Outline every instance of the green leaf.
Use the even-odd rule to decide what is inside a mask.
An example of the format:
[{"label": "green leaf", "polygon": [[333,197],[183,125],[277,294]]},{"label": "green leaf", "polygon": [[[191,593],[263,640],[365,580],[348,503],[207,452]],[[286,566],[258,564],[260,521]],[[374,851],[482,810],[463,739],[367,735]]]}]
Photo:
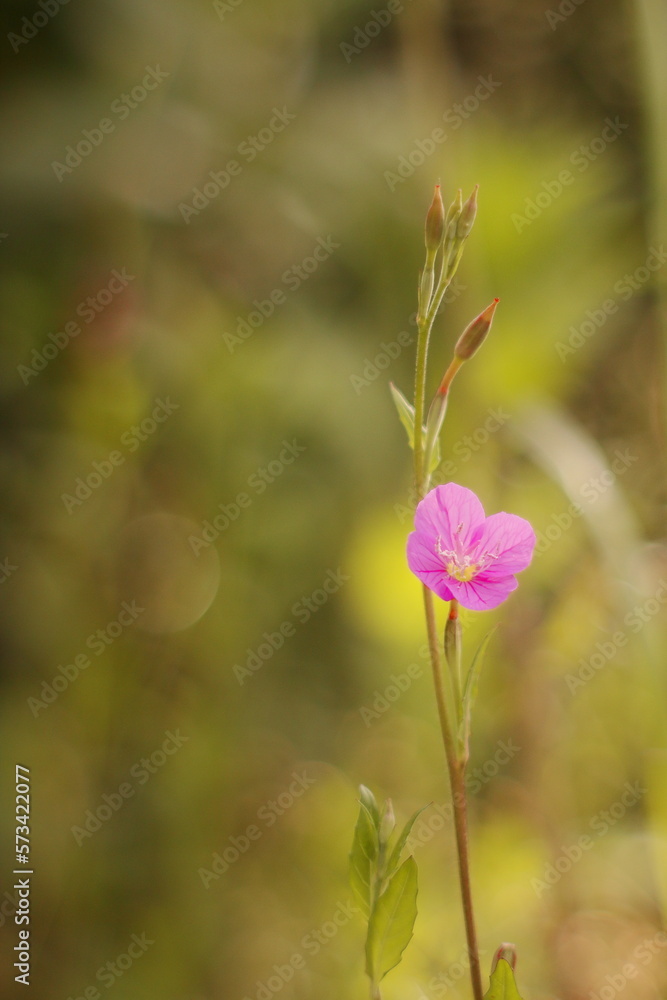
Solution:
[{"label": "green leaf", "polygon": [[[390,383],[390,388],[392,395],[400,420],[406,431],[410,447],[414,449],[414,438],[415,408],[396,387],[393,383]],[[429,476],[433,474],[439,465],[441,460],[440,442],[436,440],[431,451],[428,472]],[[423,429],[424,440],[427,434],[427,429],[425,425]]]},{"label": "green leaf", "polygon": [[398,867],[400,860],[400,856],[404,848],[410,833],[415,822],[418,817],[428,806],[424,806],[416,811],[406,823],[397,840],[389,857],[386,868],[386,872],[387,876],[391,876]]},{"label": "green leaf", "polygon": [[409,445],[412,449],[414,446],[414,434],[415,412],[414,406],[409,403],[405,397],[393,383],[390,383],[390,390],[398,412],[399,418],[407,433]]},{"label": "green leaf", "polygon": [[371,906],[371,889],[374,879],[375,867],[378,855],[378,838],[377,829],[374,820],[365,804],[361,801],[359,814],[355,828],[352,848],[349,859],[350,863],[349,875],[352,888],[365,917],[369,917]]},{"label": "green leaf", "polygon": [[495,625],[483,639],[474,656],[468,672],[462,697],[462,703],[461,722],[459,728],[459,747],[463,750],[467,749],[469,739],[472,709],[477,695],[479,680],[485,654],[490,641],[499,625]]},{"label": "green leaf", "polygon": [[417,912],[416,902],[418,885],[417,866],[413,857],[409,857],[395,873],[389,881],[385,890],[377,901],[370,920],[366,950],[366,971],[373,983],[379,983],[389,971],[400,962],[403,952],[411,940]]},{"label": "green leaf", "polygon": [[490,979],[490,985],[488,990],[484,997],[484,1000],[521,1000],[515,981],[513,971],[509,963],[504,958],[499,958],[495,969],[492,973]]}]

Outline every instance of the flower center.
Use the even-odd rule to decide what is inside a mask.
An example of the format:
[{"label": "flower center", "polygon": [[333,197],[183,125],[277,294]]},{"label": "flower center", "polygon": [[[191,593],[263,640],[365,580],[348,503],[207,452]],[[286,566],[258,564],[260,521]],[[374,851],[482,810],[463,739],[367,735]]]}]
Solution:
[{"label": "flower center", "polygon": [[[464,553],[458,542],[458,538],[455,538],[456,550],[443,549],[440,535],[436,543],[436,550],[443,560],[445,570],[449,576],[461,582],[470,582],[483,567],[485,563],[484,557],[479,561],[473,561],[472,557]],[[456,534],[460,533],[461,525]]]},{"label": "flower center", "polygon": [[476,564],[467,562],[468,557],[464,557],[465,561],[463,565],[456,559],[449,560],[446,564],[446,572],[452,577],[462,582],[469,582],[476,574],[479,568]]}]

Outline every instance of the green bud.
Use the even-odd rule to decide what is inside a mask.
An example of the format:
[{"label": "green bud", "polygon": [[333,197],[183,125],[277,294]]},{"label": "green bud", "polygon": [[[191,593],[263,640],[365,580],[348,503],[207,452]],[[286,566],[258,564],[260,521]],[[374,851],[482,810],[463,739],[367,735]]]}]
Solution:
[{"label": "green bud", "polygon": [[459,188],[457,192],[457,197],[449,206],[446,216],[446,224],[448,228],[452,221],[457,221],[461,213],[463,205],[462,198],[462,190]]},{"label": "green bud", "polygon": [[395,827],[395,817],[392,804],[391,799],[387,799],[385,804],[380,823],[379,834],[379,839],[381,844],[386,845]]},{"label": "green bud", "polygon": [[462,629],[460,620],[458,616],[454,617],[449,617],[445,626],[444,641],[444,646],[445,656],[450,669],[458,671],[460,666],[462,642]]},{"label": "green bud", "polygon": [[454,351],[455,358],[465,362],[473,357],[485,339],[491,327],[494,315],[499,299],[497,298],[465,328],[456,345]]},{"label": "green bud", "polygon": [[440,184],[436,185],[432,202],[426,217],[425,230],[425,244],[427,251],[434,253],[441,245],[444,233],[444,224],[445,218],[444,207],[441,195]]},{"label": "green bud", "polygon": [[457,237],[464,240],[469,234],[473,226],[477,212],[477,192],[480,185],[476,185],[472,193],[463,206],[457,224]]},{"label": "green bud", "polygon": [[373,819],[377,829],[379,822],[379,812],[376,800],[371,790],[363,785],[359,785],[359,797],[361,802],[366,808]]}]

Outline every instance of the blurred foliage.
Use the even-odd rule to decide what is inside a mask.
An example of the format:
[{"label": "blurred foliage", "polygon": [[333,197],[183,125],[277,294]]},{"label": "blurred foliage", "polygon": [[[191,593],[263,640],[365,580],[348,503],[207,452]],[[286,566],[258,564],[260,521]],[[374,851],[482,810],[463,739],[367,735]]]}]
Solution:
[{"label": "blurred foliage", "polygon": [[[444,769],[426,660],[418,589],[404,562],[410,519],[410,457],[386,387],[390,379],[409,395],[414,361],[414,315],[424,213],[438,178],[447,196],[480,183],[480,212],[452,297],[437,324],[431,375],[435,387],[459,330],[496,295],[501,300],[490,342],[457,380],[443,439],[443,475],[477,491],[489,512],[506,509],[531,519],[543,544],[517,593],[495,613],[465,618],[467,651],[499,620],[480,688],[473,731],[472,858],[484,969],[501,940],[517,942],[520,995],[576,1000],[597,993],[630,962],[638,971],[623,988],[627,1000],[664,997],[667,979],[659,935],[667,891],[665,747],[665,610],[664,268],[638,273],[665,234],[663,3],[598,0],[548,6],[535,0],[430,0],[371,8],[358,1],[104,0],[96,4],[5,2],[1,186],[3,358],[0,366],[2,539],[2,725],[4,756],[0,834],[3,996],[12,988],[13,765],[31,767],[34,995],[55,1000],[107,988],[96,975],[142,934],[154,943],[111,986],[124,1000],[224,1000],[364,996],[362,921],[350,911],[347,866],[360,780],[405,816],[433,800],[415,827],[421,891],[414,939],[385,994],[405,1000],[468,995]],[[619,816],[626,783],[649,789]],[[112,625],[133,600],[143,609],[130,627]],[[628,125],[601,148],[606,119]],[[544,890],[534,887],[557,864],[567,870]],[[162,748],[170,732],[185,740],[172,755]],[[410,684],[397,699],[392,687],[411,667]],[[481,79],[496,81],[485,99],[473,97]],[[567,865],[583,835],[594,845]],[[149,68],[166,79],[142,91]],[[132,278],[110,293],[113,271]],[[68,322],[82,329],[60,348]],[[500,743],[520,748],[500,762]]]}]

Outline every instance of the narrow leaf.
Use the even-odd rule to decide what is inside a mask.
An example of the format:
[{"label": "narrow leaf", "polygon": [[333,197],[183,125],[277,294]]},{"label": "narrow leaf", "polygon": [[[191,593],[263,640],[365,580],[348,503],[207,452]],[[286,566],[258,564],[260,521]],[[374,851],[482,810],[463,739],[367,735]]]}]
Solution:
[{"label": "narrow leaf", "polygon": [[496,624],[483,639],[474,656],[468,672],[462,697],[462,704],[461,721],[459,729],[459,746],[463,749],[467,748],[470,733],[471,713],[477,694],[479,682],[485,654],[490,641],[498,626]]},{"label": "narrow leaf", "polygon": [[429,467],[428,471],[430,476],[435,472],[439,465],[441,460],[441,452],[439,440],[436,440],[433,445],[430,456]]},{"label": "narrow leaf", "polygon": [[414,434],[415,412],[414,406],[411,405],[397,387],[393,383],[389,383],[392,396],[398,412],[399,418],[407,433],[409,445],[412,449],[414,446]]},{"label": "narrow leaf", "polygon": [[483,1000],[521,1000],[515,981],[513,971],[509,963],[504,959],[500,958],[497,963],[495,970],[491,974],[489,988]]},{"label": "narrow leaf", "polygon": [[367,961],[367,973],[373,982],[379,983],[389,971],[399,964],[403,953],[412,937],[417,911],[417,893],[418,885],[417,866],[412,855],[401,866],[389,881],[385,890],[376,903],[369,926],[366,957]]},{"label": "narrow leaf", "polygon": [[378,853],[378,845],[377,830],[373,820],[366,806],[362,802],[355,828],[352,848],[349,859],[350,863],[349,874],[351,886],[358,901],[364,916],[369,917],[371,904],[371,888],[374,878],[374,871]]},{"label": "narrow leaf", "polygon": [[400,862],[400,857],[416,820],[419,816],[429,806],[425,806],[417,810],[407,822],[400,834],[392,850],[387,863],[386,870],[386,874],[390,877],[398,867]]}]

